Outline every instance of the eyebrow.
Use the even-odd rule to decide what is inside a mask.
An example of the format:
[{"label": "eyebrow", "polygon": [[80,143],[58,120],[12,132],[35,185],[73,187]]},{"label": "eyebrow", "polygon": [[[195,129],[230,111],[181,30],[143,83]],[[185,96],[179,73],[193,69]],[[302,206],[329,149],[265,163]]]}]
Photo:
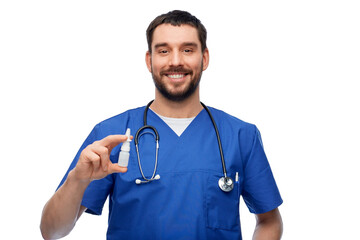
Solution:
[{"label": "eyebrow", "polygon": [[198,44],[194,42],[186,42],[183,44],[183,46],[196,47],[197,49],[198,45]]},{"label": "eyebrow", "polygon": [[[186,42],[180,45],[185,46],[199,47],[198,46],[198,44],[194,42]],[[154,49],[157,49],[161,47],[165,47],[169,46],[169,44],[164,42],[165,43],[161,43],[155,44]]]},{"label": "eyebrow", "polygon": [[161,47],[165,47],[169,45],[166,43],[157,43],[159,44],[155,44],[154,49],[160,48]]}]

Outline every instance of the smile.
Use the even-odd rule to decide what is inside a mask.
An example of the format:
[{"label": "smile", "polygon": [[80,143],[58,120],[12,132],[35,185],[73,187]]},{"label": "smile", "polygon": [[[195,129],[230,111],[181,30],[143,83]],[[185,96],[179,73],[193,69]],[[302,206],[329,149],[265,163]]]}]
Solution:
[{"label": "smile", "polygon": [[167,77],[175,79],[180,79],[186,76],[186,74],[170,74],[168,75],[167,76]]}]

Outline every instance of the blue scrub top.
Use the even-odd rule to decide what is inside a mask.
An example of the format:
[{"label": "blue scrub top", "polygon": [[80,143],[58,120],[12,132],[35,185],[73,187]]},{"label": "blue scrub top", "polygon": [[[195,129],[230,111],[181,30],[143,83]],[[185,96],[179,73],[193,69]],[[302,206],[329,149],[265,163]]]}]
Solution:
[{"label": "blue scrub top", "polygon": [[[152,111],[148,112],[148,124],[154,126],[160,134],[159,146],[158,168],[157,173],[161,176],[160,180],[140,185],[135,184],[136,179],[141,179],[134,142],[131,142],[130,158],[127,172],[112,174],[100,180],[92,181],[86,190],[81,204],[86,207],[88,213],[100,215],[105,201],[109,195],[109,213],[107,239],[241,239],[241,232],[239,214],[239,200],[241,194],[250,212],[258,214],[264,213],[274,209],[281,204],[282,200],[263,149],[260,134],[256,126],[242,121],[219,110],[213,108],[209,108],[218,126],[228,174],[235,182],[235,176],[238,171],[239,178],[231,192],[225,193],[218,186],[218,181],[223,175],[220,155],[215,131],[211,121],[206,111],[202,110],[186,129],[180,137]],[[82,151],[86,146],[111,134],[124,134],[127,128],[131,129],[133,135],[143,124],[144,107],[133,109],[106,120],[96,125],[80,149],[60,185],[64,182],[70,170],[74,168]],[[153,136],[145,133],[139,140],[140,155],[143,172],[148,177],[152,176],[155,160],[155,142]],[[117,163],[121,144],[113,149],[110,158],[112,162]]]}]

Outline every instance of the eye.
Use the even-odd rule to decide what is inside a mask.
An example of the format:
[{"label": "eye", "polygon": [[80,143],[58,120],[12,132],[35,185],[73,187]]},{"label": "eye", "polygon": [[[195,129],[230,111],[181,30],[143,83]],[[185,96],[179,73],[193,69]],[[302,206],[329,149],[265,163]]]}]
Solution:
[{"label": "eye", "polygon": [[186,53],[190,53],[194,51],[191,49],[185,49],[184,52]]},{"label": "eye", "polygon": [[168,50],[160,50],[159,53],[162,54],[167,54],[168,52]]}]

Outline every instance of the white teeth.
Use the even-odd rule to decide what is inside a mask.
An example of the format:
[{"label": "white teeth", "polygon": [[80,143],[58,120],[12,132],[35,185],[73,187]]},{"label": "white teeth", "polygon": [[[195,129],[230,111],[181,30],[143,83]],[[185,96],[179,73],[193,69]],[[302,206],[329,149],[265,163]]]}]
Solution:
[{"label": "white teeth", "polygon": [[186,75],[180,74],[175,74],[171,75],[168,75],[169,78],[180,79],[178,78],[182,78]]}]

